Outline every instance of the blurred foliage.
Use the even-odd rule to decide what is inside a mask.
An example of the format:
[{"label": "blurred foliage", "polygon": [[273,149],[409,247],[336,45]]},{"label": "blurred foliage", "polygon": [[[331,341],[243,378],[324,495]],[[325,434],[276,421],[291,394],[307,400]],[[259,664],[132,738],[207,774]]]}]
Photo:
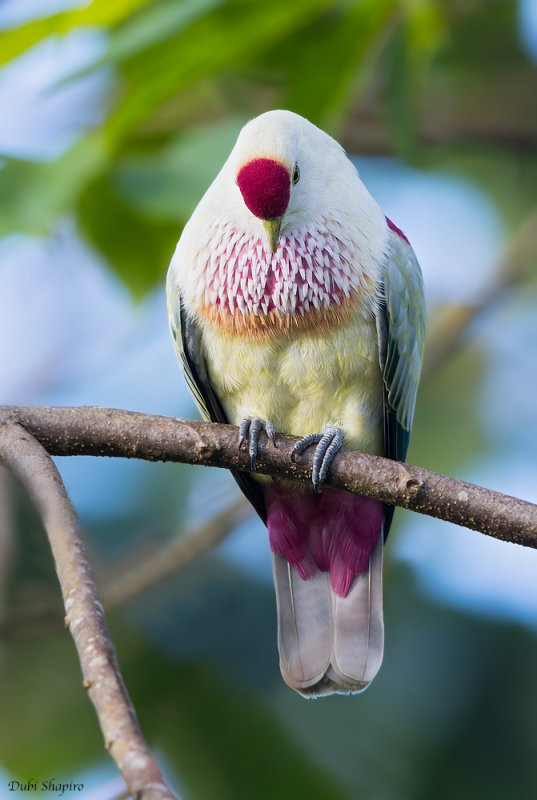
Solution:
[{"label": "blurred foliage", "polygon": [[[408,460],[425,468],[453,475],[457,474],[461,464],[469,461],[477,453],[486,453],[487,443],[478,423],[479,395],[485,366],[481,349],[474,344],[454,355],[442,368],[435,371],[434,380],[424,380],[420,388],[420,408],[413,427]],[[449,431],[449,447],[446,447],[446,431]],[[442,419],[442,425],[437,424]]]},{"label": "blurred foliage", "polygon": [[[213,556],[166,581],[109,619],[121,666],[145,734],[187,799],[224,800],[246,797],[271,798],[422,800],[450,797],[531,800],[537,772],[535,761],[537,700],[534,677],[537,666],[537,636],[520,627],[476,618],[435,604],[415,590],[414,579],[403,567],[387,566],[386,659],[379,675],[366,694],[307,703],[282,685],[277,661],[273,591]],[[13,639],[2,658],[3,712],[0,718],[0,748],[3,766],[20,779],[68,778],[102,758],[102,744],[93,711],[81,687],[79,668],[68,632],[49,634],[45,638]],[[61,613],[58,609],[54,630],[61,631]]]},{"label": "blurred foliage", "polygon": [[[0,237],[15,231],[46,236],[67,216],[138,299],[163,280],[179,231],[227,155],[243,122],[268,108],[290,107],[336,135],[352,153],[393,154],[423,168],[451,172],[477,180],[501,211],[507,230],[514,230],[537,202],[537,71],[520,45],[515,0],[94,0],[88,4],[0,32],[0,64],[8,65],[42,41],[96,28],[105,34],[106,48],[92,66],[66,79],[74,86],[89,74],[106,76],[105,119],[54,160],[39,162],[2,156],[0,172]],[[392,800],[533,798],[536,789],[537,639],[530,631],[435,606],[421,596],[410,573],[387,562],[386,579],[387,656],[379,677],[364,696],[305,703],[282,685],[277,662],[273,591],[211,556],[112,615],[112,627],[125,677],[147,736],[177,775],[186,798],[286,798]],[[66,634],[48,637],[46,619],[31,638],[10,641],[0,649],[0,680],[3,690],[0,736],[1,766],[22,779],[71,775],[102,759],[102,744],[92,710],[82,689],[74,649]],[[416,463],[455,475],[474,454],[488,454],[479,422],[484,363],[479,342],[456,354],[422,389],[409,459]],[[97,563],[113,562],[140,541],[165,539],[196,478],[189,468],[151,465],[141,470],[129,512],[120,518],[86,522]],[[18,527],[22,532],[9,607],[22,612],[60,603],[41,526],[19,497]]]},{"label": "blurred foliage", "polygon": [[[336,134],[354,151],[396,152],[413,161],[443,164],[485,179],[482,158],[483,140],[489,140],[494,159],[525,162],[518,179],[517,201],[519,214],[535,199],[535,159],[526,159],[535,152],[537,108],[537,76],[521,50],[516,33],[516,2],[436,2],[432,0],[278,0],[250,2],[243,0],[137,0],[109,3],[95,1],[88,5],[0,33],[1,59],[13,58],[47,37],[98,27],[107,34],[107,50],[84,74],[105,70],[110,75],[107,118],[99,130],[89,130],[81,140],[54,162],[40,164],[5,158],[0,191],[0,234],[14,230],[39,235],[51,229],[62,215],[75,215],[81,230],[138,297],[162,278],[179,231],[217,170],[244,120],[269,107],[289,107]],[[501,201],[503,186],[490,186]],[[69,77],[75,84],[82,74]]]}]

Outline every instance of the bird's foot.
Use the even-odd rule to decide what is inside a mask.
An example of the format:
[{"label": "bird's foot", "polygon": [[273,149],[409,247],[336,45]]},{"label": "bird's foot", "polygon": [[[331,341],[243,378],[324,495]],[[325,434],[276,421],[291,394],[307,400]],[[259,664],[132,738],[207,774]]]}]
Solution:
[{"label": "bird's foot", "polygon": [[246,440],[248,443],[248,448],[251,464],[251,468],[255,469],[258,451],[259,433],[263,430],[276,448],[276,432],[273,423],[269,421],[264,422],[257,418],[245,418],[241,420],[239,427],[239,441],[238,445],[239,449]]},{"label": "bird's foot", "polygon": [[306,436],[297,442],[294,447],[291,456],[292,460],[295,461],[295,456],[302,453],[306,449],[314,443],[316,446],[313,460],[312,477],[312,481],[315,489],[319,494],[322,490],[322,485],[326,479],[330,467],[335,456],[342,446],[343,438],[343,432],[338,427],[332,426],[327,426],[322,433],[310,434]]}]

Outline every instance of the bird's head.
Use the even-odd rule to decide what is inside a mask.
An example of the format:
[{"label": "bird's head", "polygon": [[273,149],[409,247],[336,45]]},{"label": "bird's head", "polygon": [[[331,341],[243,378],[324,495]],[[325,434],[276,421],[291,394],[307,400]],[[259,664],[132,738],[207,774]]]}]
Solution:
[{"label": "bird's head", "polygon": [[281,110],[267,112],[252,120],[243,128],[228,159],[202,199],[184,230],[174,257],[181,280],[183,296],[212,319],[218,318],[238,330],[241,322],[268,330],[272,324],[316,324],[317,318],[332,314],[341,316],[358,302],[373,302],[380,268],[388,247],[388,227],[382,212],[361,181],[353,164],[339,144],[325,132],[295,113]]},{"label": "bird's head", "polygon": [[242,129],[226,166],[231,170],[237,191],[236,202],[246,214],[262,223],[273,253],[277,249],[280,233],[294,234],[298,229],[310,228],[328,219],[335,219],[350,229],[355,226],[361,227],[366,239],[371,239],[369,228],[374,227],[373,237],[378,234],[382,237],[385,226],[384,218],[375,202],[362,183],[354,166],[339,143],[326,133],[301,116],[287,110],[273,110],[265,113],[252,120]]},{"label": "bird's head", "polygon": [[[295,224],[309,215],[312,193],[317,195],[316,213],[324,192],[331,182],[329,165],[340,158],[343,171],[347,170],[350,165],[341,147],[332,138],[303,118],[289,111],[270,111],[254,119],[242,129],[230,158],[230,166],[233,171],[242,202],[250,214],[260,220],[266,232],[271,249],[276,252],[281,230],[291,222]],[[335,177],[342,171],[335,168],[331,175]]]}]

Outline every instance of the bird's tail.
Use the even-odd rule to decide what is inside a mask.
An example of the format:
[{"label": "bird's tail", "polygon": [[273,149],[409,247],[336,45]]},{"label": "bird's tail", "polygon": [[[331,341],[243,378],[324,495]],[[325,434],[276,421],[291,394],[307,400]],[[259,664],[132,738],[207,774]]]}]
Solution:
[{"label": "bird's tail", "polygon": [[280,553],[274,553],[273,560],[278,618],[278,639],[281,672],[286,683],[305,697],[314,697],[334,693],[350,693],[362,691],[375,676],[382,662],[384,638],[382,602],[382,578],[383,538],[382,532],[371,555],[368,571],[355,576],[346,597],[336,594],[332,587],[329,573],[318,571],[305,581]]}]

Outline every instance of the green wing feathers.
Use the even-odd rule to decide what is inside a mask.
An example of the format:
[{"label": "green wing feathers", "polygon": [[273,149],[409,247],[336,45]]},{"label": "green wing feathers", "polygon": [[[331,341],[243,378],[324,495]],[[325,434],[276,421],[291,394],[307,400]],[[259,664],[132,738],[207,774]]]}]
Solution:
[{"label": "green wing feathers", "polygon": [[386,260],[383,276],[383,296],[381,305],[379,331],[379,349],[385,384],[386,419],[386,457],[405,460],[414,412],[423,354],[425,330],[425,309],[421,271],[411,246],[398,233],[390,231],[390,252]]}]

